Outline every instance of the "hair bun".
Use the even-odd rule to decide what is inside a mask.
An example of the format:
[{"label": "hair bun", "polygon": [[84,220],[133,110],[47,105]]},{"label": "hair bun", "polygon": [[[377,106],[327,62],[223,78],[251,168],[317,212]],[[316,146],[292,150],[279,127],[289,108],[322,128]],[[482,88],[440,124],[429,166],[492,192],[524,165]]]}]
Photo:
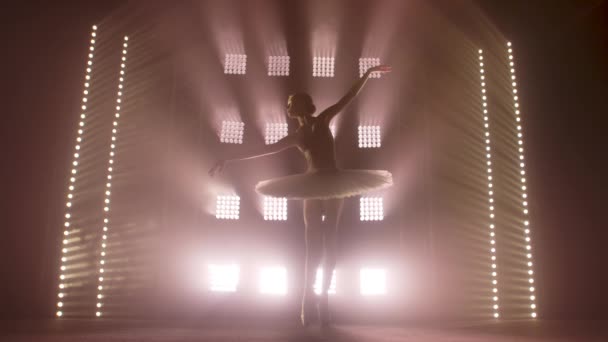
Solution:
[{"label": "hair bun", "polygon": [[309,103],[308,106],[309,114],[311,114],[315,113],[316,109],[316,107],[313,103]]},{"label": "hair bun", "polygon": [[297,101],[305,108],[309,115],[315,113],[316,109],[316,107],[313,102],[312,98],[308,93],[302,92],[297,92],[297,93],[290,95],[291,99]]}]

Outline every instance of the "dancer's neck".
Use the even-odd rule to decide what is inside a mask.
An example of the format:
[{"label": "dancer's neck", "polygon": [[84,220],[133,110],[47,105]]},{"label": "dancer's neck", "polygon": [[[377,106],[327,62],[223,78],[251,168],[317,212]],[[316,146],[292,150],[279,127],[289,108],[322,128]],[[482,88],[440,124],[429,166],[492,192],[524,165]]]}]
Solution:
[{"label": "dancer's neck", "polygon": [[297,119],[300,126],[300,127],[309,124],[310,120],[310,118],[306,116],[298,116]]}]

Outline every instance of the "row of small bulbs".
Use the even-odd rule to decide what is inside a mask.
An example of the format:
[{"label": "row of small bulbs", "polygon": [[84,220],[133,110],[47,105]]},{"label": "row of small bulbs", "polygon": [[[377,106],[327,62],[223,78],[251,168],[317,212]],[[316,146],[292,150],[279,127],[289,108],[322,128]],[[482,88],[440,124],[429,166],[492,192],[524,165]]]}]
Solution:
[{"label": "row of small bulbs", "polygon": [[485,69],[483,51],[481,49],[478,51],[479,57],[481,93],[484,127],[484,131],[488,186],[488,205],[490,222],[489,223],[491,271],[492,283],[492,300],[493,318],[500,318],[499,305],[497,267],[497,255],[496,242],[494,204],[494,188],[492,172],[492,159],[488,109],[486,89]]},{"label": "row of small bulbs", "polygon": [[520,109],[515,70],[515,66],[512,45],[509,41],[507,44],[508,52],[514,111],[517,131],[517,140],[518,144],[519,160],[521,195],[522,212],[524,216],[522,227],[524,234],[523,238],[525,242],[525,250],[527,261],[527,268],[530,297],[530,314],[532,318],[537,318],[536,307],[537,309],[534,282],[533,260],[531,241],[529,215],[525,165],[524,158],[523,135],[521,123]]},{"label": "row of small bulbs", "polygon": [[[239,75],[246,74],[247,60],[247,55],[243,54],[225,54],[224,74],[235,74]],[[289,76],[290,68],[290,56],[268,56],[268,76]],[[335,57],[313,57],[313,69],[312,73],[313,77],[334,77]],[[380,65],[380,58],[359,58],[359,72],[361,78],[369,68]],[[370,78],[381,78],[381,73],[375,72],[370,74]]]},{"label": "row of small bulbs", "polygon": [[63,236],[64,235],[60,270],[58,299],[56,315],[59,317],[63,316],[64,303],[67,295],[66,290],[67,286],[66,282],[67,276],[66,276],[68,257],[70,243],[74,241],[70,236],[74,231],[70,229],[72,216],[71,212],[77,178],[81,147],[87,115],[87,109],[88,97],[90,94],[91,78],[97,33],[97,26],[93,26],[92,30],[86,69],[82,102],[80,119],[78,126],[74,157],[72,163],[71,175],[68,188]]}]

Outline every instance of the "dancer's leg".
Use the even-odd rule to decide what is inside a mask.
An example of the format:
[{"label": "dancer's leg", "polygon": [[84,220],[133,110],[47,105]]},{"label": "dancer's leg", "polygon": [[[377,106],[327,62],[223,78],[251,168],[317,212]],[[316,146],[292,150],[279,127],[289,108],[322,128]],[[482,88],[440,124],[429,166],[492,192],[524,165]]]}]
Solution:
[{"label": "dancer's leg", "polygon": [[324,239],[324,246],[323,279],[321,299],[319,308],[321,319],[323,324],[328,324],[329,320],[328,309],[328,293],[336,264],[338,249],[338,241],[339,224],[344,202],[344,199],[333,199],[324,201],[324,208],[325,218],[323,235]]},{"label": "dancer's leg", "polygon": [[306,253],[304,281],[304,286],[302,300],[302,309],[301,314],[302,322],[305,326],[311,318],[307,315],[314,300],[314,284],[316,272],[321,260],[322,255],[323,239],[321,222],[321,216],[323,212],[323,204],[321,200],[305,200],[303,206],[304,212],[306,247]]}]

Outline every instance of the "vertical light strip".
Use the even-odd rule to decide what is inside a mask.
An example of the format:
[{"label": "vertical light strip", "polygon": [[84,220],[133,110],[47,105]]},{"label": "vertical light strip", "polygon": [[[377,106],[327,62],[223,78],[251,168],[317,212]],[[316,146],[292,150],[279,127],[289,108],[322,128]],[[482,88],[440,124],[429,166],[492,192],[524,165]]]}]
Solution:
[{"label": "vertical light strip", "polygon": [[127,56],[128,38],[126,35],[124,38],[120,69],[119,81],[118,85],[116,103],[116,111],[113,123],[107,172],[107,180],[105,192],[103,214],[103,227],[99,268],[98,288],[96,310],[96,317],[101,317],[103,313],[104,285],[104,278],[107,241],[109,232],[108,232],[110,224],[109,219],[112,177],[117,137],[118,122],[120,115],[122,100]]},{"label": "vertical light strip", "polygon": [[491,144],[490,135],[487,97],[486,88],[486,81],[484,63],[483,50],[479,49],[478,53],[480,72],[481,96],[483,109],[484,131],[487,170],[488,188],[489,224],[491,269],[492,283],[492,300],[493,318],[500,318],[499,306],[497,268],[496,237],[495,231],[494,196],[494,189],[493,185]]},{"label": "vertical light strip", "polygon": [[72,214],[71,212],[76,182],[76,176],[78,172],[81,145],[87,115],[87,106],[90,87],[94,53],[97,34],[97,26],[92,26],[91,37],[88,56],[85,77],[80,119],[75,146],[75,151],[73,156],[71,174],[67,196],[66,208],[62,246],[62,253],[60,270],[57,308],[56,317],[63,317],[64,302],[67,295],[66,292],[67,284],[65,283],[67,267],[67,259],[66,255],[69,249],[70,239],[69,239]]},{"label": "vertical light strip", "polygon": [[524,157],[524,151],[523,134],[522,130],[516,77],[515,72],[515,66],[511,42],[507,42],[507,48],[513,99],[513,108],[515,116],[515,122],[517,130],[517,138],[519,157],[519,167],[521,191],[521,201],[523,217],[522,227],[524,231],[525,250],[527,261],[527,269],[530,297],[530,314],[532,318],[536,318],[536,300],[534,282],[533,260],[531,241],[528,202],[528,198],[526,182],[526,175]]}]

